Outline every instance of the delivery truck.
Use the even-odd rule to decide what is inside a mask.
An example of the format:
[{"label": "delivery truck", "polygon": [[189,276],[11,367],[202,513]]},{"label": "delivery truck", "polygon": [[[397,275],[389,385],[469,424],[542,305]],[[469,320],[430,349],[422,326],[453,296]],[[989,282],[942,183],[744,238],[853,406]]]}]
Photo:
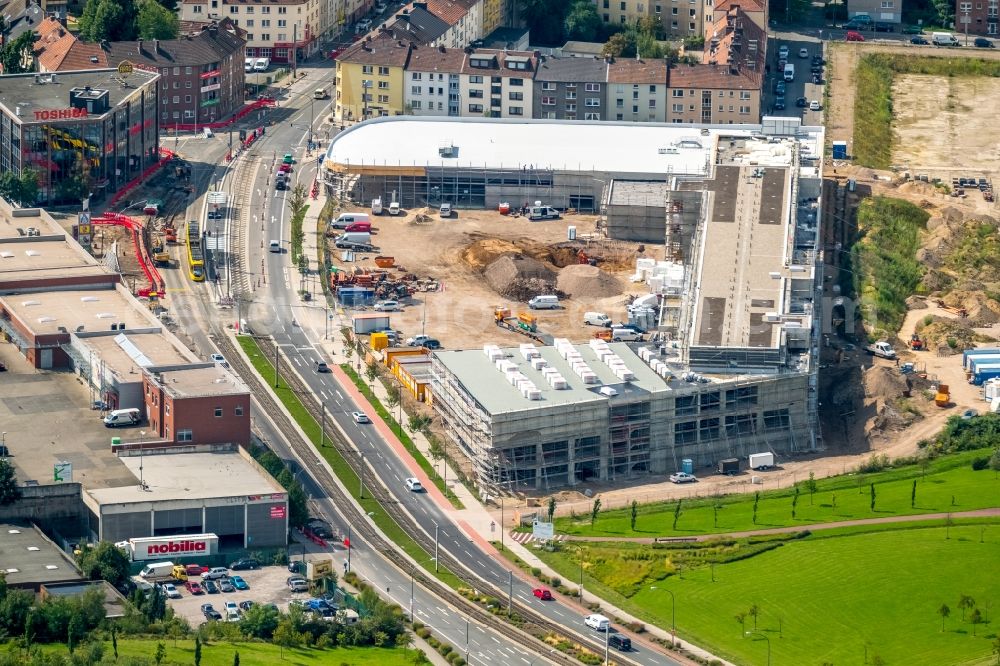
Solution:
[{"label": "delivery truck", "polygon": [[774,455],[770,452],[762,452],[749,455],[749,465],[750,469],[760,471],[768,470],[774,466]]},{"label": "delivery truck", "polygon": [[168,580],[173,578],[174,570],[174,563],[170,561],[151,563],[147,565],[141,570],[139,575],[144,579],[148,581]]}]

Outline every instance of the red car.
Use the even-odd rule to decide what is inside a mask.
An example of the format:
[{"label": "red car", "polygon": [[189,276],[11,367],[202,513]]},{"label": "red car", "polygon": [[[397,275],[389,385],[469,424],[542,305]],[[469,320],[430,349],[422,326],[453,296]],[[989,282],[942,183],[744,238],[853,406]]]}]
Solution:
[{"label": "red car", "polygon": [[279,167],[279,172],[290,172],[292,169],[292,164],[282,163]]},{"label": "red car", "polygon": [[859,33],[855,31],[848,31],[845,37],[845,41],[852,42],[864,42],[865,40],[864,36]]},{"label": "red car", "polygon": [[203,574],[208,568],[198,564],[185,564],[185,571],[188,576],[199,576]]},{"label": "red car", "polygon": [[552,600],[553,598],[550,591],[546,589],[542,588],[537,588],[533,590],[533,595],[538,598],[542,600]]},{"label": "red car", "polygon": [[192,595],[196,595],[203,594],[204,590],[198,582],[189,580],[185,582],[185,587]]}]

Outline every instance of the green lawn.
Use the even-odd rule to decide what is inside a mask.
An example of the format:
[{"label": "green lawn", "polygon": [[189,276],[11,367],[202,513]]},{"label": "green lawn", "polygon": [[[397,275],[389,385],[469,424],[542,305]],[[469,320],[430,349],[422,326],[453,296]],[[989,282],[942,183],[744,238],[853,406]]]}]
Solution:
[{"label": "green lawn", "polygon": [[[301,665],[400,666],[412,666],[416,650],[369,648],[303,649],[281,649],[277,646],[265,643],[242,643],[214,642],[202,647],[201,666],[232,666],[235,651],[240,653],[240,666],[271,666],[275,664]],[[152,663],[158,641],[162,642],[167,650],[162,665],[181,664],[188,666],[194,663],[194,640],[178,640],[176,648],[172,639],[154,640],[118,639],[119,657],[144,657]],[[104,662],[113,663],[114,658],[111,641],[104,641]],[[45,650],[67,654],[65,645],[46,646]]]},{"label": "green lawn", "polygon": [[[945,512],[957,512],[1000,506],[1000,480],[992,470],[972,471],[970,460],[992,453],[987,449],[945,456],[933,462],[924,477],[916,465],[878,473],[846,475],[816,480],[818,490],[812,498],[801,482],[795,518],[791,518],[793,491],[789,489],[761,492],[755,525],[753,521],[754,494],[745,494],[714,498],[707,497],[682,500],[682,512],[675,531],[673,525],[676,502],[658,503],[639,506],[635,532],[630,528],[630,510],[602,511],[593,527],[588,516],[557,518],[556,529],[559,533],[584,536],[648,537],[662,535],[682,536],[792,526],[866,518]],[[871,483],[875,483],[876,503],[874,513],[871,508]],[[917,484],[915,505],[911,508],[911,494],[914,480]],[[692,484],[691,491],[697,492],[697,484]],[[717,502],[720,507],[716,512],[713,507]]]},{"label": "green lawn", "polygon": [[[714,566],[714,575],[707,565],[664,579],[661,566],[631,588],[635,592],[627,599],[596,579],[608,580],[625,575],[621,569],[635,568],[650,558],[662,562],[670,553],[638,545],[613,552],[610,544],[595,544],[580,551],[595,559],[605,547],[609,556],[620,558],[616,564],[587,562],[588,588],[643,619],[666,629],[672,624],[669,590],[675,594],[678,634],[738,664],[766,664],[767,644],[763,638],[745,637],[735,616],[758,604],[757,628],[769,638],[773,664],[863,664],[866,644],[870,657],[878,653],[889,664],[965,664],[989,661],[1000,612],[1000,526],[977,523],[952,525],[948,540],[942,526],[827,537],[820,532],[744,559]],[[538,554],[562,572],[567,580],[578,580],[579,563],[567,544],[561,552]],[[973,638],[971,622],[963,622],[958,600],[963,593],[971,596],[991,623],[979,625]],[[942,632],[938,610],[945,602],[953,611]],[[746,631],[754,629],[753,617],[746,617]]]}]

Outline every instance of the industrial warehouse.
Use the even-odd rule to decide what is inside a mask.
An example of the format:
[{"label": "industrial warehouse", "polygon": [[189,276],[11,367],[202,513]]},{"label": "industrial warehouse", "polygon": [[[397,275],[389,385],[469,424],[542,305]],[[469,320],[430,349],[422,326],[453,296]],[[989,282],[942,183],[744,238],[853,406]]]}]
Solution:
[{"label": "industrial warehouse", "polygon": [[[602,202],[608,237],[646,236],[663,246],[663,259],[639,265],[639,272],[657,273],[645,280],[655,296],[655,339],[639,345],[594,340],[579,345],[558,337],[553,344],[436,352],[432,356],[432,401],[449,436],[472,461],[482,482],[495,488],[542,490],[594,480],[618,481],[717,464],[720,459],[767,451],[782,455],[821,450],[817,416],[817,362],[822,274],[818,240],[823,130],[788,119],[766,119],[762,125],[717,127],[490,121],[435,121],[418,127],[404,125],[409,119],[385,119],[372,122],[411,128],[404,152],[433,151],[436,157],[419,167],[345,163],[335,141],[327,155],[334,186],[353,192],[374,187],[415,194],[443,174],[465,174],[496,145],[497,160],[510,158],[510,169],[548,174],[546,183],[512,188],[502,183],[482,183],[480,205],[521,198],[566,206],[573,186]],[[598,165],[567,167],[584,150],[604,158]],[[447,146],[453,166],[443,166],[438,145]],[[565,164],[555,168],[542,160],[545,154]],[[585,143],[581,128],[595,137]],[[518,155],[537,163],[520,165]]]}]

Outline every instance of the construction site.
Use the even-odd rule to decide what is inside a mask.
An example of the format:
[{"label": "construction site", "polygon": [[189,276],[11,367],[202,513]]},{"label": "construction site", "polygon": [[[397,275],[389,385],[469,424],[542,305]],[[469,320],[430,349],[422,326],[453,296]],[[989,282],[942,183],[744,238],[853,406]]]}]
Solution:
[{"label": "construction site", "polygon": [[[823,450],[816,417],[821,272],[817,270],[820,213],[822,130],[783,120],[765,125],[727,128],[616,126],[608,137],[588,133],[588,154],[607,154],[607,161],[587,167],[557,168],[541,160],[522,165],[537,174],[547,170],[550,182],[587,181],[597,203],[596,214],[577,210],[549,189],[522,189],[519,194],[486,188],[479,205],[454,200],[457,217],[441,218],[430,200],[400,195],[399,183],[417,193],[430,173],[412,165],[372,165],[371,143],[347,131],[332,142],[326,160],[328,188],[355,204],[345,209],[367,212],[361,196],[402,203],[399,216],[371,216],[371,247],[346,253],[328,244],[333,261],[332,286],[371,289],[363,298],[340,298],[341,305],[363,311],[385,298],[397,301],[389,314],[396,341],[419,335],[433,337],[444,349],[432,351],[430,382],[436,429],[463,453],[482,487],[533,493],[586,484],[636,482],[642,478],[715,466],[720,459],[768,450],[786,456]],[[441,167],[437,145],[447,139],[455,150],[452,167],[467,175],[465,160],[485,159],[491,146],[505,146],[497,160],[524,153],[503,171],[548,154],[530,122],[424,122],[417,133],[407,117],[398,130],[422,137],[409,148]],[[567,146],[581,146],[574,124],[543,123],[545,134],[561,136]],[[533,220],[522,214],[532,203],[564,208],[559,219]],[[349,152],[362,143],[369,146],[367,163],[350,159]],[[392,132],[394,119],[383,119],[378,132]],[[601,151],[601,141],[617,142],[616,150]],[[575,155],[561,151],[558,159],[570,163]],[[556,305],[531,307],[539,297]],[[476,167],[491,180],[489,163]]]}]

